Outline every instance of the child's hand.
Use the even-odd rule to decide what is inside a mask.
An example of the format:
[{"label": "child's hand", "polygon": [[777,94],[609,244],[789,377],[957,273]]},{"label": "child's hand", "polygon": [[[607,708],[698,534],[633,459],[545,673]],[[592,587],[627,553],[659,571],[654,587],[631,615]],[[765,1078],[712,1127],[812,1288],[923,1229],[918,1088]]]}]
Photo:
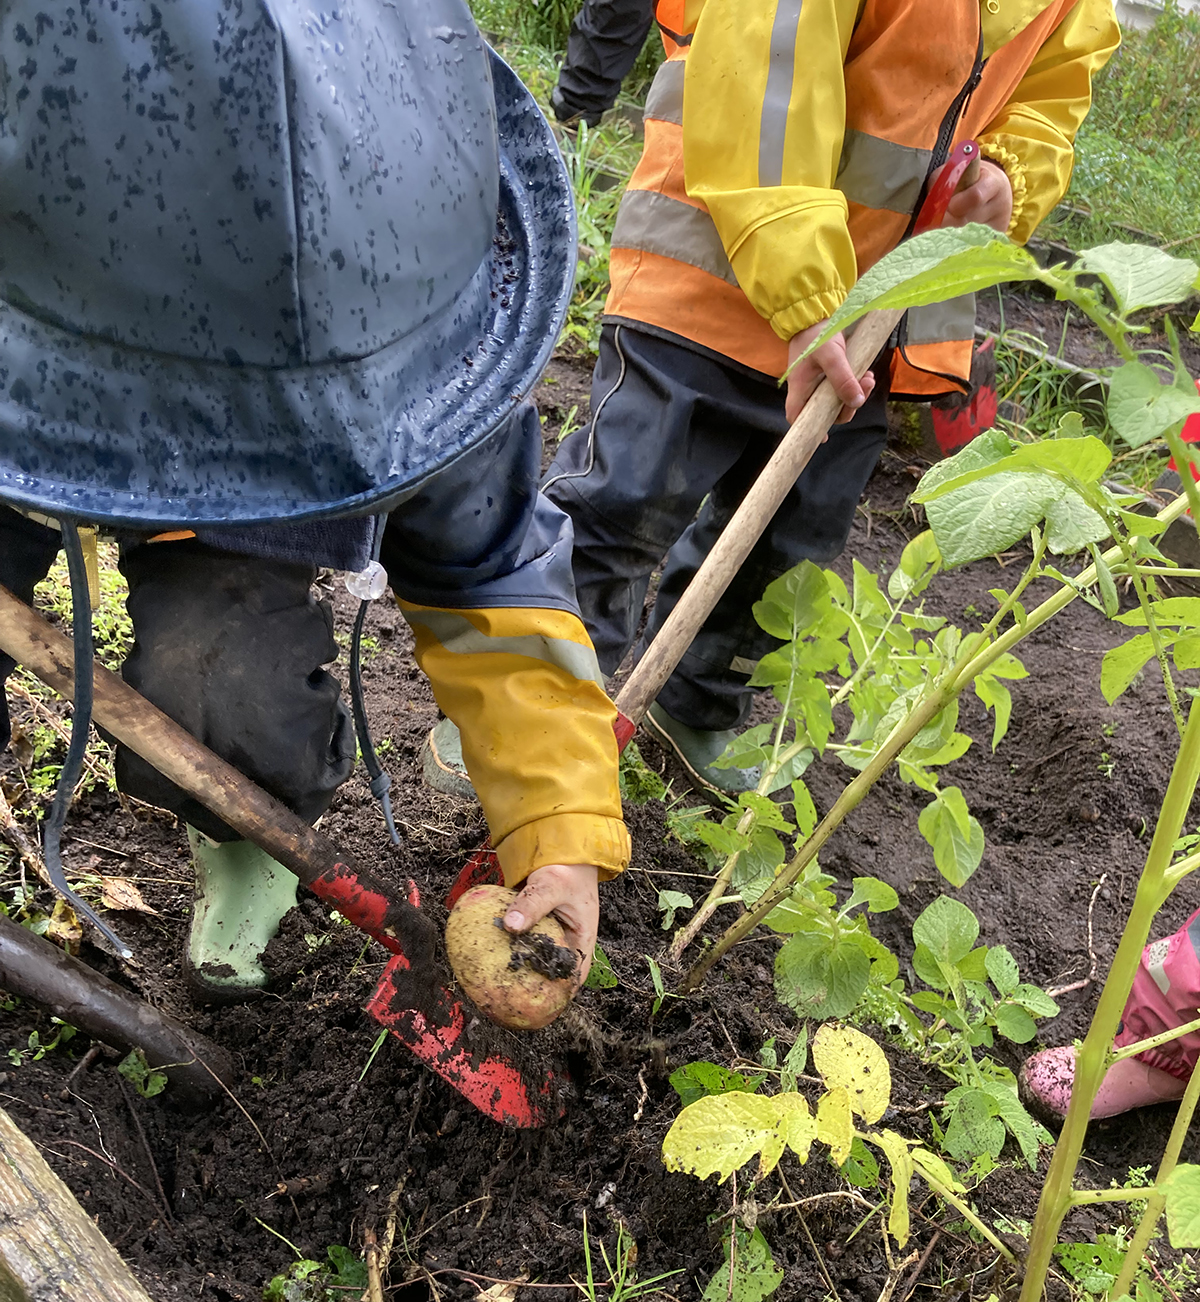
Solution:
[{"label": "child's hand", "polygon": [[599,911],[597,868],[591,865],[555,865],[538,868],[526,879],[520,893],[503,918],[506,929],[514,933],[524,932],[552,912],[565,928],[567,944],[580,954],[575,983],[582,985],[590,970],[597,939]]},{"label": "child's hand", "polygon": [[[846,357],[846,339],[840,332],[824,344],[791,371],[787,385],[786,415],[789,423],[794,422],[821,381],[827,377],[844,405],[836,423],[844,423],[864,404],[874,388],[874,374],[868,370],[860,382],[855,376]],[[790,366],[822,332],[828,324],[827,319],[816,323],[792,338],[789,344],[788,359]]]},{"label": "child's hand", "polygon": [[942,227],[960,227],[973,222],[990,226],[1002,234],[1007,233],[1013,214],[1013,193],[1011,183],[1003,168],[984,158],[980,164],[980,174],[975,183],[952,196],[942,223]]}]

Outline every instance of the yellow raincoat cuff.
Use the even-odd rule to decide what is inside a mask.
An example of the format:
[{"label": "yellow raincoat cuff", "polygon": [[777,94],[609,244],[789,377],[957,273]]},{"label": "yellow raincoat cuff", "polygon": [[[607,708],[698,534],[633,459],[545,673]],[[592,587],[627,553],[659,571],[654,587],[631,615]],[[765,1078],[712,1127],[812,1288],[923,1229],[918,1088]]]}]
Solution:
[{"label": "yellow raincoat cuff", "polygon": [[544,817],[517,827],[494,848],[503,871],[506,885],[516,887],[538,868],[553,864],[589,864],[598,867],[600,880],[610,880],[627,866],[631,852],[630,838],[624,823],[619,819],[589,814],[569,813]]},{"label": "yellow raincoat cuff", "polygon": [[[1017,154],[1006,148],[996,140],[984,138],[979,141],[983,157],[995,163],[1005,171],[1011,185],[1013,197],[1013,210],[1007,234],[1017,240],[1027,196],[1027,175],[1025,167]],[[1031,234],[1031,230],[1024,232],[1024,238]]]}]

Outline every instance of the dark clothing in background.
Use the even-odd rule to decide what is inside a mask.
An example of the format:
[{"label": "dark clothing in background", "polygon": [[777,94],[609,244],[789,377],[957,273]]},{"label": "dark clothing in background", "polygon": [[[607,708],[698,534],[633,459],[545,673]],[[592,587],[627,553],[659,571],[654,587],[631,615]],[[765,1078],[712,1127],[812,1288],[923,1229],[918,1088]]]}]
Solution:
[{"label": "dark clothing in background", "polygon": [[555,112],[561,119],[577,115],[594,124],[615,103],[624,79],[634,66],[653,22],[654,0],[587,0],[573,22],[568,40],[567,55],[559,74],[554,101]]},{"label": "dark clothing in background", "polygon": [[[122,669],[123,678],[196,738],[311,823],[321,816],[351,772],[357,755],[353,725],[337,679],[324,668],[338,657],[331,609],[311,595],[317,564],[292,556],[298,532],[274,528],[232,531],[227,549],[196,539],[154,542],[130,534],[123,537],[119,565],[127,580],[135,641]],[[435,475],[388,517],[381,553],[395,595],[418,605],[452,609],[535,608],[574,612],[570,521],[534,488],[542,447],[541,425],[534,407],[524,402],[482,443]],[[0,504],[0,584],[31,604],[35,585],[48,573],[60,548],[60,533]],[[232,830],[125,747],[117,746],[115,767],[119,790],[172,812],[215,840],[235,839]],[[9,741],[8,715],[1,688],[14,662],[0,655],[0,750]],[[321,561],[328,562],[324,530],[309,535]],[[348,533],[357,537],[359,521],[346,521]]]}]

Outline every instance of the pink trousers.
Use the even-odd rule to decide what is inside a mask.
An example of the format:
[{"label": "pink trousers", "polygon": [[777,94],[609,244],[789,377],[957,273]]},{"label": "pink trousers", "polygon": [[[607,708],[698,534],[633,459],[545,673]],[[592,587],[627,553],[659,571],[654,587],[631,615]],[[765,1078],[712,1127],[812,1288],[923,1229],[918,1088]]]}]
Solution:
[{"label": "pink trousers", "polygon": [[[1145,948],[1115,1043],[1118,1047],[1127,1046],[1196,1019],[1200,1014],[1200,910],[1196,910],[1179,931],[1168,937],[1151,943]],[[1200,1030],[1192,1032],[1137,1056],[1139,1060],[1183,1080],[1190,1078],[1200,1056]]]}]

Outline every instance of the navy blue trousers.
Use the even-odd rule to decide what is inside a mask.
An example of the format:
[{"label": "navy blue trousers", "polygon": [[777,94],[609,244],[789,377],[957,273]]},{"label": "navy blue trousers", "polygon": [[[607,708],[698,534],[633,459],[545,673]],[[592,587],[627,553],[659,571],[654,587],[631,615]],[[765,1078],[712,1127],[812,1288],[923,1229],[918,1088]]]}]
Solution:
[{"label": "navy blue trousers", "polygon": [[587,0],[573,22],[568,39],[567,55],[560,71],[557,86],[565,107],[589,119],[597,118],[615,104],[623,81],[635,64],[653,22],[653,0]]},{"label": "navy blue trousers", "polygon": [[[543,492],[571,517],[575,534],[573,566],[581,612],[606,675],[614,672],[634,643],[651,575],[662,565],[661,581],[640,649],[653,638],[787,429],[784,391],[774,380],[670,339],[625,325],[609,323],[604,326],[591,391],[592,422],[563,442],[543,482]],[[746,684],[756,660],[781,644],[757,626],[751,609],[770,582],[803,559],[828,563],[845,548],[857,504],[886,441],[886,366],[876,365],[877,390],[849,423],[835,427],[790,492],[657,699],[672,717],[696,729],[738,728],[748,716],[755,694]]]}]

